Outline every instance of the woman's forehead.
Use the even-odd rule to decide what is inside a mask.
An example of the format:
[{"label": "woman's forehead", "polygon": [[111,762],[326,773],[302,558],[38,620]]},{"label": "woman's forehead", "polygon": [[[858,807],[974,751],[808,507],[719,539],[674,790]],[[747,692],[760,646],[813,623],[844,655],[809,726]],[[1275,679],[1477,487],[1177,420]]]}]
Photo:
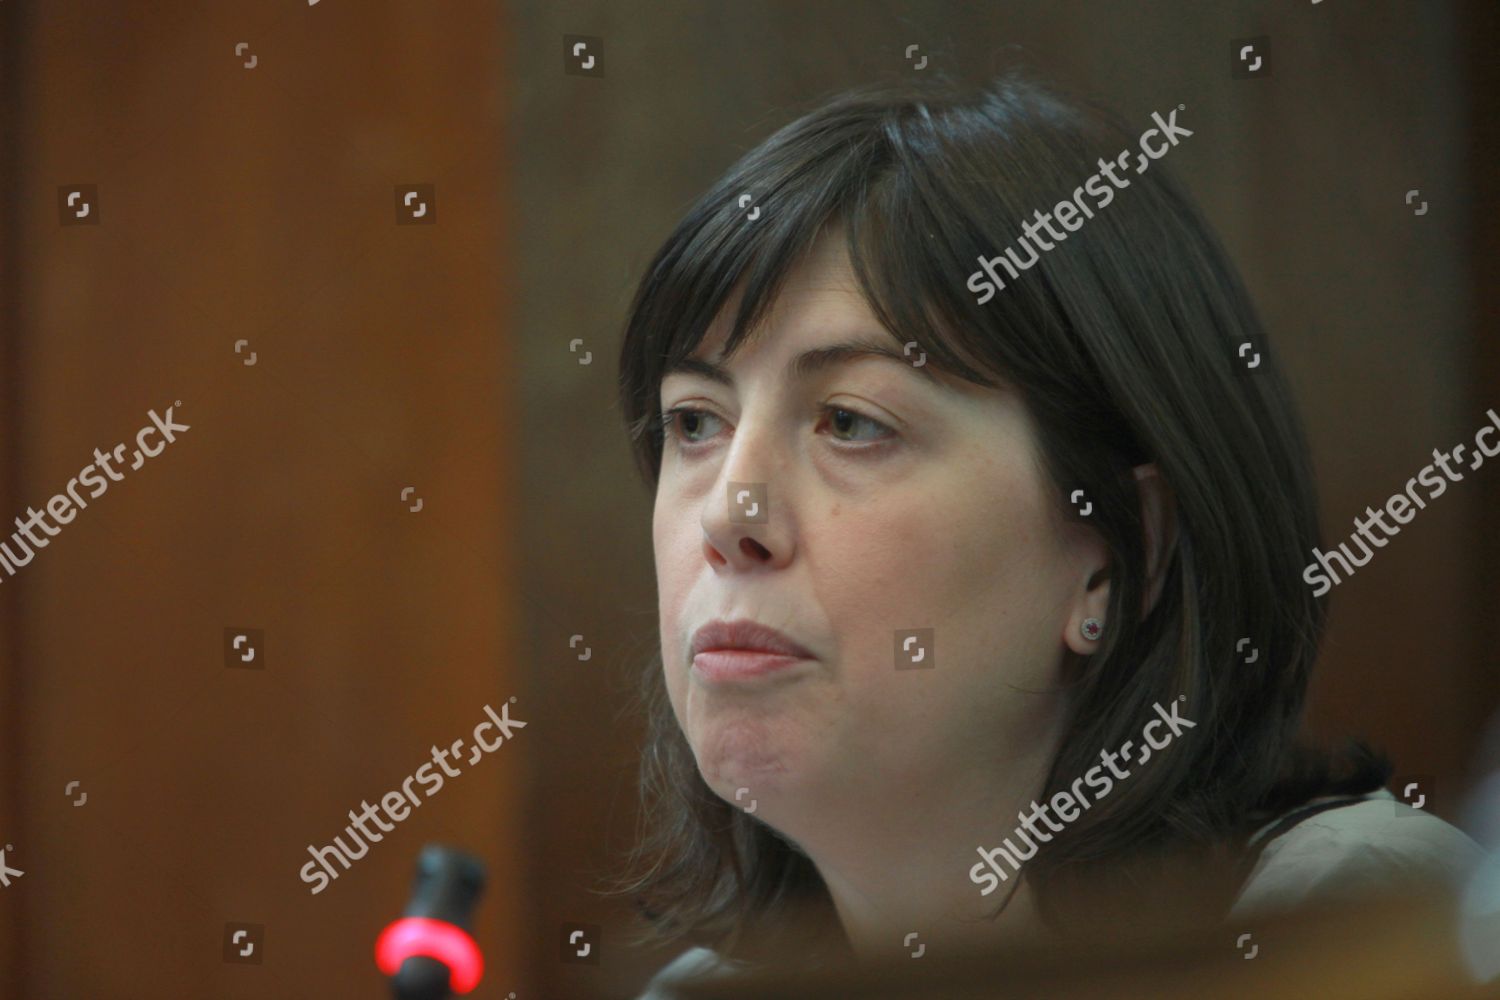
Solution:
[{"label": "woman's forehead", "polygon": [[[730,358],[750,349],[774,350],[782,347],[789,351],[856,332],[885,333],[865,299],[841,241],[825,238],[805,258],[789,269],[784,283],[767,306],[761,322],[747,333]],[[741,283],[726,300],[690,356],[723,361],[722,353],[738,314],[744,288]]]}]

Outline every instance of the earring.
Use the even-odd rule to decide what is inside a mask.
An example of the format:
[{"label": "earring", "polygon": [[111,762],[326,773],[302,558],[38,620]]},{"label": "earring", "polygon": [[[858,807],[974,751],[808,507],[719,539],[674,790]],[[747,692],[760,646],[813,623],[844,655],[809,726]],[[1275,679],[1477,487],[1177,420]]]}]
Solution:
[{"label": "earring", "polygon": [[1084,637],[1090,641],[1098,639],[1102,633],[1103,629],[1103,624],[1098,618],[1088,617],[1081,624],[1081,632]]}]

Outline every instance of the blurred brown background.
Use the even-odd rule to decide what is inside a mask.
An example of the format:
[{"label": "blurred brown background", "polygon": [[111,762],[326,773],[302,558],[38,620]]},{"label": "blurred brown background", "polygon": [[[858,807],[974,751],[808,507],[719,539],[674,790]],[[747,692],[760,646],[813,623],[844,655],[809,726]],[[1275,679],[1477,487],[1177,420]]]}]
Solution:
[{"label": "blurred brown background", "polygon": [[[4,180],[0,211],[0,518],[8,525],[170,405],[190,430],[83,510],[14,577],[0,576],[0,844],[22,876],[0,891],[0,996],[384,996],[371,954],[375,933],[404,906],[418,848],[442,840],[482,856],[491,876],[475,929],[490,966],[476,997],[557,997],[628,991],[671,955],[624,949],[627,909],[596,892],[633,836],[639,722],[622,707],[657,629],[648,496],[632,473],[612,385],[623,313],[646,261],[688,205],[741,153],[829,93],[876,77],[918,73],[905,48],[972,79],[1018,59],[1113,106],[1130,122],[1182,102],[1192,136],[1171,157],[1239,263],[1296,384],[1315,451],[1329,543],[1500,407],[1495,19],[1491,2],[895,2],[653,3],[354,0],[8,0],[0,5]],[[1333,595],[1334,620],[1315,688],[1313,726],[1327,739],[1361,733],[1389,748],[1402,775],[1422,776],[1429,807],[1451,819],[1469,782],[1477,732],[1500,695],[1494,624],[1500,617],[1500,461],[1457,483]],[[510,697],[526,730],[432,797],[319,896],[297,878],[309,845],[328,844],[363,800],[374,801]],[[222,961],[227,922],[265,924],[262,965]],[[263,670],[226,669],[225,628],[264,629]],[[1232,79],[1231,40],[1269,36],[1271,76]],[[598,966],[561,961],[565,921],[602,925]],[[95,184],[97,225],[62,225],[59,188]],[[598,76],[565,73],[564,34],[602,39]],[[433,224],[398,224],[399,187],[434,184]],[[1403,195],[1414,188],[1431,208],[1417,217]]]}]

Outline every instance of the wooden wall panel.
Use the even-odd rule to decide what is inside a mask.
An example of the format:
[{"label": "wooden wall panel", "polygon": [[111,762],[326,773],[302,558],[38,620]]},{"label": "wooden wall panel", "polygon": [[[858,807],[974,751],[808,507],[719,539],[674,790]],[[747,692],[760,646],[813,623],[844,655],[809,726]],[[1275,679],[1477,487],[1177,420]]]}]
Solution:
[{"label": "wooden wall panel", "polygon": [[[16,464],[12,459],[20,416],[20,379],[17,371],[18,277],[14,261],[18,260],[19,236],[15,223],[15,200],[0,194],[0,511],[12,511],[17,497]],[[20,829],[18,802],[21,790],[19,676],[16,659],[18,613],[14,601],[0,595],[0,847],[12,842]],[[17,5],[0,3],[0,136],[15,137],[21,106],[22,83],[18,67],[20,53]],[[20,943],[20,908],[0,895],[0,996],[15,996],[22,971]],[[0,141],[0,192],[16,191],[19,164],[18,143]]]},{"label": "wooden wall panel", "polygon": [[[1462,8],[1461,32],[1464,42],[1462,70],[1465,98],[1463,127],[1467,135],[1468,185],[1467,218],[1471,227],[1466,245],[1473,332],[1473,382],[1478,405],[1500,411],[1500,176],[1494,166],[1500,162],[1500,66],[1493,57],[1493,46],[1500,37],[1500,8],[1483,0],[1467,0]],[[1476,485],[1479,511],[1472,548],[1474,563],[1471,631],[1478,647],[1474,666],[1481,685],[1468,717],[1495,710],[1500,701],[1500,649],[1489,638],[1489,629],[1500,620],[1500,475],[1493,467]],[[1492,759],[1480,766],[1500,769],[1500,759]],[[1500,730],[1500,716],[1492,722]]]},{"label": "wooden wall panel", "polygon": [[[487,704],[533,719],[511,644],[509,348],[504,227],[502,20],[495,4],[95,2],[6,3],[26,89],[8,140],[15,169],[6,196],[10,328],[5,437],[8,513],[44,503],[92,458],[171,406],[189,431],[91,503],[0,590],[16,660],[7,678],[6,743],[19,784],[11,857],[27,872],[0,900],[22,948],[19,966],[5,962],[13,997],[383,995],[372,957],[375,933],[405,905],[417,850],[430,839],[451,842],[485,858],[495,881],[477,923],[496,987],[517,977],[521,905],[514,892],[529,730],[456,776],[317,896],[299,877],[308,845],[328,844],[361,805],[398,786],[440,746],[471,735]],[[221,940],[230,921],[265,925],[262,965],[225,963]],[[435,184],[436,224],[397,225],[396,184]],[[225,628],[264,629],[263,670],[226,668]],[[58,186],[97,185],[96,225],[60,225]],[[75,807],[63,791],[75,779],[88,800]]]}]

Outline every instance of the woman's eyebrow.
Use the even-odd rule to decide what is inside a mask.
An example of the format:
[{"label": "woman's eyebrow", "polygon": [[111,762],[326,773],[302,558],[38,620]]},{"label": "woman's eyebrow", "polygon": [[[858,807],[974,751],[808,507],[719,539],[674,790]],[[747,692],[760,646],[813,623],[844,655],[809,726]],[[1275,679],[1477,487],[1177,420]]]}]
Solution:
[{"label": "woman's eyebrow", "polygon": [[[786,370],[787,378],[801,380],[836,365],[867,357],[883,358],[898,364],[905,370],[918,375],[936,387],[947,388],[934,372],[924,364],[917,366],[910,357],[886,343],[875,339],[857,338],[804,351],[789,361]],[[663,374],[663,379],[670,374],[693,374],[732,388],[734,380],[728,369],[720,363],[692,357],[682,359]],[[915,351],[919,361],[925,361],[925,352]]]}]

